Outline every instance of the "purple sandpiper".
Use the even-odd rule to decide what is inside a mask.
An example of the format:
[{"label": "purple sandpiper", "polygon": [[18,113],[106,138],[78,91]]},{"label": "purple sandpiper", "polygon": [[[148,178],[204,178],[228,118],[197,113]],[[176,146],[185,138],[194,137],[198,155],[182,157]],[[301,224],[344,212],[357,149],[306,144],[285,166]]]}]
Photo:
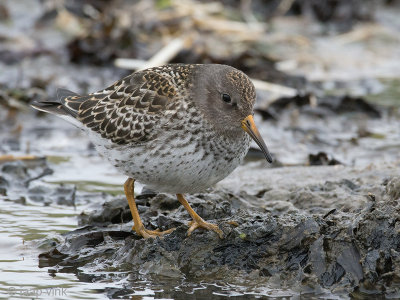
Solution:
[{"label": "purple sandpiper", "polygon": [[272,162],[271,156],[253,121],[253,107],[256,97],[255,88],[248,76],[231,66],[212,64],[171,64],[135,72],[103,90],[83,96],[63,89],[58,90],[56,100],[35,102],[31,105],[39,110],[54,114],[69,121],[86,132],[98,151],[105,157],[121,172],[129,177],[123,186],[133,218],[134,225],[132,229],[145,238],[160,236],[171,232],[175,229],[163,231],[146,229],[141,220],[134,200],[134,181],[138,180],[149,188],[156,191],[176,194],[178,200],[185,208],[193,219],[189,224],[188,236],[198,227],[214,231],[222,238],[224,234],[218,226],[204,221],[190,206],[182,194],[203,191],[227,176],[242,162],[250,146],[250,137],[256,142],[263,152],[268,162]]}]

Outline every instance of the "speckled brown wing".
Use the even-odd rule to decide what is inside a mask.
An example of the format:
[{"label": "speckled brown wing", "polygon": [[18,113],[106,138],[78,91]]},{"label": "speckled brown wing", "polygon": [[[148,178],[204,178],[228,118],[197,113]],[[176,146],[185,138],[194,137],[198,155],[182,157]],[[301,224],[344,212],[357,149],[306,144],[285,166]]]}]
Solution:
[{"label": "speckled brown wing", "polygon": [[161,127],[165,122],[167,114],[174,106],[175,99],[177,92],[173,83],[170,82],[167,76],[153,71],[145,71],[141,72],[137,72],[118,81],[111,86],[102,91],[91,94],[87,96],[71,96],[64,99],[64,106],[70,110],[76,112],[76,118],[86,126],[95,132],[117,144],[125,144],[137,142],[144,142],[153,138],[157,133],[157,129]]}]

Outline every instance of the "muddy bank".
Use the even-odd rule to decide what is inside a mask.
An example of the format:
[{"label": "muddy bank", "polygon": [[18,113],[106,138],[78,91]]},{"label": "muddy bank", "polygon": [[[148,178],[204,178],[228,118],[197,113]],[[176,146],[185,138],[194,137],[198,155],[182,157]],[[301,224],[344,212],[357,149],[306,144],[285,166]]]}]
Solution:
[{"label": "muddy bank", "polygon": [[[107,276],[113,277],[113,272],[128,272],[125,288],[115,292],[119,295],[132,293],[130,284],[139,278],[149,278],[157,282],[196,282],[214,282],[224,284],[250,284],[249,288],[289,289],[296,293],[324,294],[328,290],[335,293],[359,296],[367,294],[397,296],[400,286],[400,238],[398,234],[400,214],[398,202],[400,195],[400,178],[395,175],[397,166],[383,166],[377,169],[360,173],[349,167],[282,168],[265,170],[260,162],[236,171],[235,180],[226,180],[221,183],[219,188],[208,193],[187,196],[192,206],[203,218],[219,224],[225,236],[221,241],[215,233],[197,230],[190,236],[186,236],[188,214],[172,196],[163,194],[144,194],[137,197],[138,206],[146,227],[166,229],[176,227],[174,232],[162,239],[142,239],[130,231],[132,224],[128,205],[122,196],[105,203],[95,211],[84,211],[79,218],[80,228],[64,234],[60,243],[39,256],[39,267],[50,267],[49,272],[73,272],[82,281],[105,280],[103,276],[99,274],[107,270]],[[257,181],[252,188],[235,191],[236,181],[244,179]],[[261,180],[262,176],[276,179],[268,184]],[[336,173],[333,182],[326,175]],[[304,174],[303,179],[299,179],[299,173]],[[289,176],[278,175],[284,172]]]}]

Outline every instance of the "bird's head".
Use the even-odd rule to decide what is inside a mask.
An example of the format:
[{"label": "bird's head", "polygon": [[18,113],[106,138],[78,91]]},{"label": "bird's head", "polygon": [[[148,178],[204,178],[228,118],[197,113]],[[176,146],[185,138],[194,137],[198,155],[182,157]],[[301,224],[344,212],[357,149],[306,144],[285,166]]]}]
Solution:
[{"label": "bird's head", "polygon": [[193,87],[193,98],[197,106],[203,111],[205,116],[221,134],[230,135],[237,135],[244,131],[256,142],[263,152],[268,162],[272,163],[272,158],[265,143],[260,134],[254,122],[253,115],[253,107],[255,102],[256,96],[255,88],[249,77],[242,72],[232,67],[226,65],[208,64],[200,65],[199,64],[194,76]]}]

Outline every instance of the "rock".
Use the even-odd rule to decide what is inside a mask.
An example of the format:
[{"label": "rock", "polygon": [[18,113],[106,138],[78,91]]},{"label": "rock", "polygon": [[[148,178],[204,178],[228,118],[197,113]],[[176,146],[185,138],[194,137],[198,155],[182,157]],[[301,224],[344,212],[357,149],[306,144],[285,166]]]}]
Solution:
[{"label": "rock", "polygon": [[386,191],[392,200],[396,200],[400,198],[400,177],[395,177],[393,178],[387,182],[386,187]]},{"label": "rock", "polygon": [[[361,294],[384,288],[392,294],[399,288],[400,256],[397,250],[400,246],[399,228],[400,206],[392,198],[392,189],[388,188],[385,193],[377,196],[375,201],[361,210],[351,213],[335,210],[323,215],[309,213],[298,209],[275,216],[269,212],[249,205],[243,197],[218,190],[213,191],[209,194],[199,194],[188,197],[188,202],[206,219],[218,224],[223,231],[225,238],[221,239],[213,232],[200,229],[187,236],[187,227],[184,223],[189,219],[187,212],[175,203],[172,196],[163,194],[138,196],[138,204],[145,208],[142,217],[145,226],[152,230],[161,223],[162,230],[176,226],[176,230],[165,237],[145,240],[129,230],[132,223],[126,223],[116,231],[115,220],[130,213],[128,207],[120,197],[113,202],[106,202],[101,209],[81,220],[85,227],[65,234],[65,240],[49,251],[39,256],[40,266],[60,266],[59,272],[65,272],[70,269],[85,266],[90,269],[93,275],[85,274],[93,279],[95,272],[117,266],[119,271],[127,271],[148,276],[155,280],[181,280],[186,279],[206,281],[222,280],[229,283],[250,280],[255,284],[274,287],[297,286],[302,290],[339,290],[356,295],[353,291],[357,291]],[[349,181],[339,181],[337,185],[345,185],[349,192],[362,189]],[[125,223],[130,218],[123,219]]]},{"label": "rock", "polygon": [[4,178],[14,186],[22,187],[23,186],[27,186],[32,181],[40,178],[53,172],[48,166],[45,158],[39,156],[38,158],[23,160],[8,161],[4,162],[0,162],[0,173],[2,176]]},{"label": "rock", "polygon": [[303,95],[297,95],[293,97],[283,97],[276,100],[270,104],[266,110],[259,109],[259,111],[265,119],[277,119],[277,116],[281,114],[284,110],[294,106],[302,109],[307,113],[317,116],[322,116],[335,114],[354,113],[358,113],[363,114],[371,118],[381,118],[381,113],[376,105],[371,104],[362,98],[347,96],[328,96],[320,97],[316,100],[315,96],[308,94]]},{"label": "rock", "polygon": [[54,184],[38,183],[38,179],[53,173],[52,169],[48,165],[46,158],[42,157],[36,157],[38,158],[18,160],[0,162],[0,195],[8,196],[4,199],[24,204],[29,200],[47,205],[54,203],[61,205],[75,206],[76,196],[76,185],[60,184]]},{"label": "rock", "polygon": [[[93,225],[99,225],[118,224],[124,222],[129,222],[132,218],[127,200],[124,198],[115,198],[110,201],[105,202],[99,210],[93,210],[88,213],[82,212],[78,217],[78,226]],[[140,202],[138,200],[137,204]]]},{"label": "rock", "polygon": [[2,176],[0,176],[0,195],[1,195],[5,196],[6,194],[7,188],[9,185],[8,181]]},{"label": "rock", "polygon": [[40,184],[28,189],[28,195],[29,199],[38,202],[42,202],[45,204],[55,203],[61,205],[75,206],[75,202],[76,186],[74,185],[68,185],[62,184],[58,185],[50,184],[44,185],[46,184]]},{"label": "rock", "polygon": [[333,158],[329,158],[327,153],[323,152],[319,152],[316,154],[309,154],[309,165],[335,165],[342,164],[341,162],[332,157]]}]

